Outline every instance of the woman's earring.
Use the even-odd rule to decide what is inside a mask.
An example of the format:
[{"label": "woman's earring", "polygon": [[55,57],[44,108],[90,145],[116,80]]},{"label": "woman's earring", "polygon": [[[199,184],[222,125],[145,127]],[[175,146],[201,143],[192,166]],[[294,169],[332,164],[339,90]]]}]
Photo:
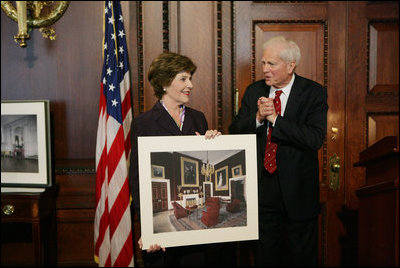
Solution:
[{"label": "woman's earring", "polygon": [[166,92],[166,88],[163,88],[163,91]]}]

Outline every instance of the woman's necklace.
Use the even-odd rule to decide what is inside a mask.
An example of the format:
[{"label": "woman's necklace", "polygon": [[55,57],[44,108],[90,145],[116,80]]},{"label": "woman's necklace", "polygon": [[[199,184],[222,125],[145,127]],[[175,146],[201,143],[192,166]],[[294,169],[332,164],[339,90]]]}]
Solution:
[{"label": "woman's necklace", "polygon": [[185,105],[180,105],[179,112],[179,120],[176,120],[174,116],[170,113],[168,109],[164,103],[165,102],[160,101],[163,106],[173,119],[176,124],[180,130],[181,131],[182,131],[184,119],[185,117]]}]

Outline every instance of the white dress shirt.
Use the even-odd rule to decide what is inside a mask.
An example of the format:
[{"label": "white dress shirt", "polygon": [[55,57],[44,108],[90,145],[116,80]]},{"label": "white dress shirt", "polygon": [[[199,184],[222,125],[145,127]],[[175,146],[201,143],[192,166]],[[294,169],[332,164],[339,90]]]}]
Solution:
[{"label": "white dress shirt", "polygon": [[[272,86],[271,87],[268,98],[275,98],[275,92],[279,90],[282,90],[282,94],[280,95],[281,107],[281,116],[283,116],[287,103],[289,95],[295,79],[295,74],[293,74],[291,80],[285,87],[278,89],[277,89]],[[264,121],[261,123],[260,124],[256,118],[256,126],[257,128],[263,125],[264,123]],[[275,124],[275,120],[272,125],[273,127]]]}]

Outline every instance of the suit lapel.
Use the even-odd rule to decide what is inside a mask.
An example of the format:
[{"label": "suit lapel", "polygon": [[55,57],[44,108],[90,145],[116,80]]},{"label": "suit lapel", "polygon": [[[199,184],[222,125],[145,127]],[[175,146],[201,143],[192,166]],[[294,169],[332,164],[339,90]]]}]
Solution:
[{"label": "suit lapel", "polygon": [[167,132],[172,134],[173,135],[180,135],[182,134],[180,130],[172,118],[159,101],[153,107],[152,109],[154,114],[154,121],[162,128]]},{"label": "suit lapel", "polygon": [[[196,129],[194,125],[194,116],[191,112],[191,110],[186,107],[184,123],[183,125],[182,132],[183,135],[194,135],[194,129]],[[199,131],[201,130],[196,130]]]},{"label": "suit lapel", "polygon": [[303,92],[303,87],[301,81],[301,79],[296,75],[288,100],[285,110],[284,115],[284,117],[291,118],[295,118],[298,110],[299,105],[300,105]]}]

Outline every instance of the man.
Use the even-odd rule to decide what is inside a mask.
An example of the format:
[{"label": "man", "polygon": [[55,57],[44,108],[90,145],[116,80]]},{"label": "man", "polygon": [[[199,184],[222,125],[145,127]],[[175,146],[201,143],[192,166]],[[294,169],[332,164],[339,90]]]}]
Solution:
[{"label": "man", "polygon": [[233,121],[229,128],[230,134],[257,134],[257,140],[259,217],[259,239],[257,243],[256,266],[317,266],[318,260],[319,167],[318,162],[318,151],[325,139],[327,123],[327,92],[320,84],[295,74],[295,69],[300,59],[300,50],[296,43],[281,36],[271,38],[265,43],[262,61],[264,79],[255,82],[248,86],[242,100],[240,111]]}]

